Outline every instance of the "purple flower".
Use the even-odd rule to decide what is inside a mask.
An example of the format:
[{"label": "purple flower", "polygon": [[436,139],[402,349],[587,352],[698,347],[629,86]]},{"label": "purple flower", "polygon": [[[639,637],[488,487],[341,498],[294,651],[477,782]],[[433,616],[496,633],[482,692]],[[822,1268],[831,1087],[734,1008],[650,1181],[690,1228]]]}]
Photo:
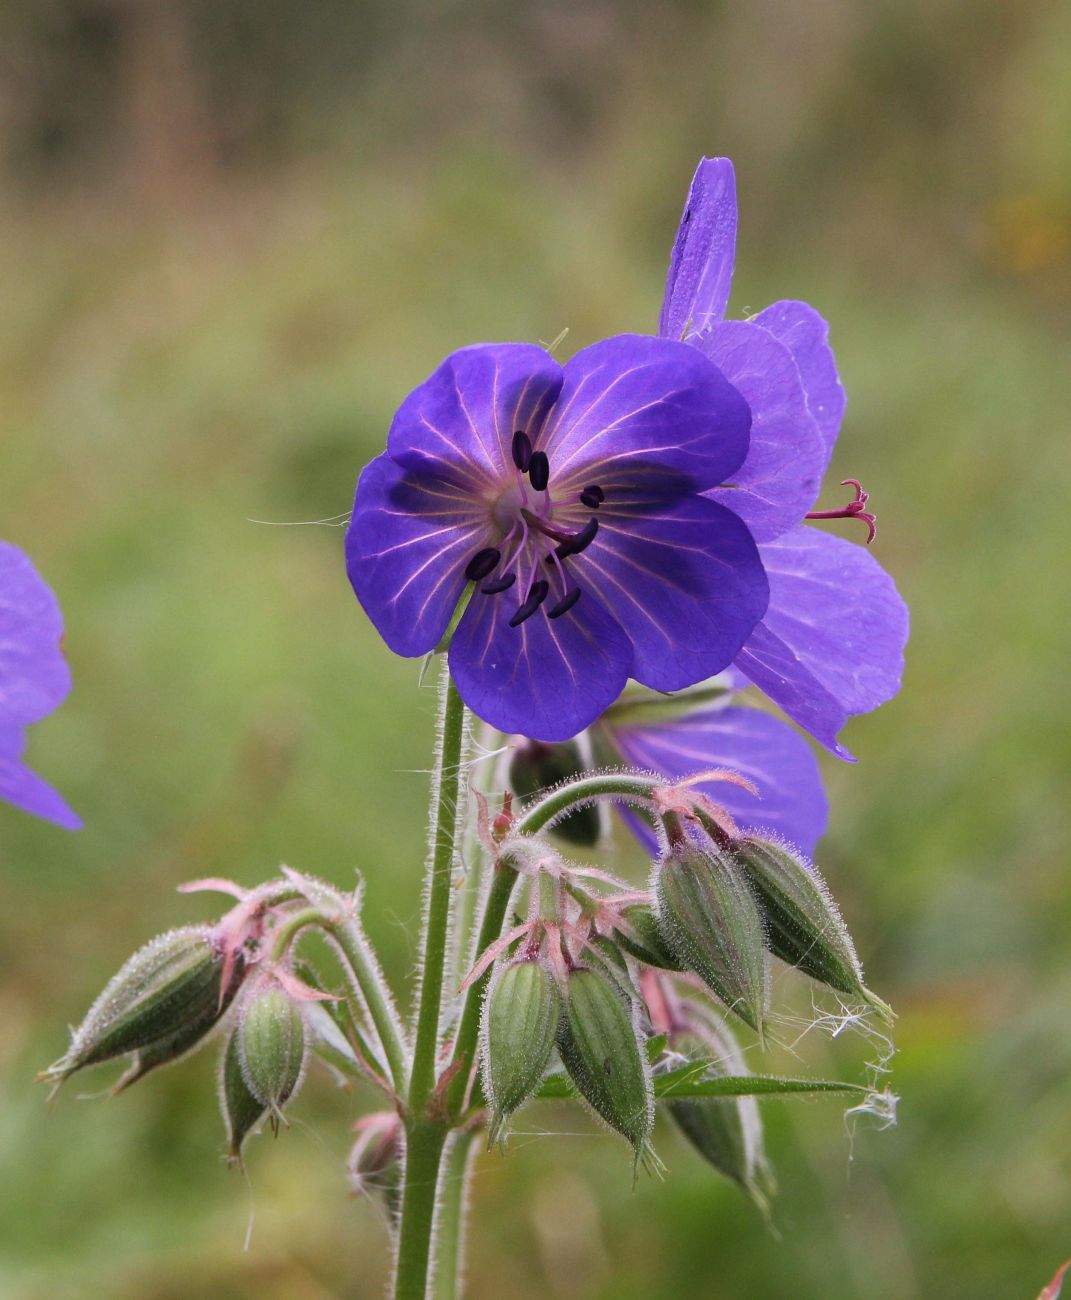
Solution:
[{"label": "purple flower", "polygon": [[843,759],[852,757],[835,737],[850,716],[872,710],[895,694],[900,684],[908,625],[907,610],[890,578],[863,548],[803,525],[805,518],[858,517],[873,535],[874,516],[866,510],[867,496],[853,480],[856,498],[839,511],[811,512],[838,434],[845,403],[824,320],[807,303],[781,300],[747,321],[724,321],[732,276],[737,222],[734,170],[729,159],[703,159],[696,171],[672,253],[660,323],[661,336],[684,340],[709,357],[748,401],[753,415],[748,456],[732,478],[706,495],[733,507],[755,535],[770,584],[769,607],[735,658],[735,667],[821,743]]},{"label": "purple flower", "polygon": [[70,691],[70,672],[59,648],[63,630],[62,616],[53,593],[37,573],[27,556],[13,545],[0,541],[0,797],[18,808],[72,830],[80,828],[81,822],[59,795],[20,761],[25,747],[25,728],[55,710]]},{"label": "purple flower", "polygon": [[[728,769],[746,778],[756,786],[757,795],[729,781],[710,781],[695,787],[729,812],[742,832],[773,833],[790,842],[810,858],[827,824],[828,806],[815,756],[807,742],[783,721],[752,708],[733,706],[728,692],[713,698],[702,690],[691,708],[687,696],[675,702],[625,698],[606,713],[593,730],[596,753],[631,766],[653,770],[674,782],[708,769]],[[654,847],[655,837],[644,821],[626,811],[625,819],[647,848]]]},{"label": "purple flower", "polygon": [[706,494],[738,473],[749,452],[748,405],[708,358],[680,341],[625,335],[589,346],[561,366],[543,349],[525,344],[476,345],[454,353],[403,402],[389,430],[387,450],[361,473],[346,543],[347,569],[357,597],[388,645],[400,655],[421,656],[439,645],[463,599],[468,600],[450,638],[449,667],[467,705],[496,728],[550,742],[573,737],[613,702],[630,677],[659,691],[677,691],[721,671],[738,654],[767,606],[768,586],[751,532],[729,505]]}]

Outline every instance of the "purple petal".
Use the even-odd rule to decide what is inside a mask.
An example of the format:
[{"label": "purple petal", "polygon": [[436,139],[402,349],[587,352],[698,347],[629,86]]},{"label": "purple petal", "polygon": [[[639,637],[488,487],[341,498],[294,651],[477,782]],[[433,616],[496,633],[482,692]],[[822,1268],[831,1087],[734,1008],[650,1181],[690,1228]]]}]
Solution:
[{"label": "purple petal", "polygon": [[754,631],[736,660],[736,666],[744,672],[746,680],[757,686],[789,716],[825,747],[845,761],[854,762],[854,757],[835,737],[848,720],[849,712],[803,664],[790,646],[761,622]]},{"label": "purple petal", "polygon": [[29,559],[19,548],[0,541],[0,723],[28,724],[39,720],[55,709],[69,693],[71,681],[69,669],[61,653],[63,622],[58,602]]},{"label": "purple petal", "polygon": [[21,810],[70,830],[79,830],[83,823],[57,792],[19,761],[25,744],[21,728],[4,724],[0,728],[0,799],[13,805]]},{"label": "purple petal", "polygon": [[729,297],[734,264],[737,222],[734,166],[728,158],[703,158],[695,172],[671,255],[658,333],[664,337],[681,340],[694,331],[700,331],[723,318]]},{"label": "purple petal", "polygon": [[576,562],[577,580],[584,589],[594,588],[628,634],[634,647],[633,677],[646,686],[667,691],[682,689],[715,674],[730,663],[767,607],[768,590],[759,552],[747,528],[732,511],[701,496],[692,496],[647,506],[613,507],[611,497],[599,512],[600,528],[595,541]]},{"label": "purple petal", "polygon": [[533,345],[511,343],[474,345],[452,353],[425,382],[410,393],[396,414],[389,431],[387,450],[392,459],[413,472],[430,475],[476,491],[517,476],[510,451],[514,432],[523,429],[534,441],[562,385],[562,369],[545,350]]},{"label": "purple petal", "polygon": [[751,413],[745,401],[713,364],[693,348],[678,342],[637,335],[622,335],[599,342],[579,352],[565,365],[562,392],[547,423],[540,445],[549,457],[551,493],[579,490],[590,482],[600,485],[611,498],[614,490],[660,495],[702,490],[719,484],[740,467],[747,453]]},{"label": "purple petal", "polygon": [[708,495],[732,508],[747,524],[758,542],[771,541],[802,520],[816,500],[827,458],[824,442],[808,406],[796,364],[788,348],[767,331],[749,322],[725,321],[689,341],[713,361],[750,404],[752,415],[750,446],[745,462],[732,476],[732,488],[716,489]]},{"label": "purple petal", "polygon": [[445,481],[437,481],[409,474],[384,453],[367,465],[359,479],[351,522],[346,537],[346,570],[359,601],[389,647],[400,655],[417,656],[433,650],[445,632],[466,583],[464,569],[475,554],[492,543],[490,518],[466,490]]},{"label": "purple petal", "polygon": [[800,301],[784,300],[775,303],[753,318],[754,322],[770,332],[788,347],[798,367],[811,413],[814,417],[825,444],[827,463],[839,431],[846,404],[846,396],[838,374],[833,354],[828,342],[829,327],[825,320],[808,304]]},{"label": "purple petal", "polygon": [[[708,782],[697,787],[726,809],[744,832],[751,829],[781,835],[812,858],[817,841],[827,827],[828,807],[816,759],[809,745],[784,722],[752,708],[714,707],[666,721],[657,726],[619,725],[610,730],[611,741],[626,763],[660,772],[674,781],[706,768],[725,767],[751,780],[758,789],[758,797],[727,781]],[[653,847],[654,835],[641,821],[643,841]]]},{"label": "purple petal", "polygon": [[908,612],[893,583],[867,549],[811,527],[799,526],[759,550],[771,585],[769,610],[736,659],[736,666],[798,723],[841,758],[851,758],[835,737],[849,716],[870,711],[893,696],[899,688],[903,667],[903,650],[908,634]]},{"label": "purple petal", "polygon": [[507,626],[519,603],[512,591],[492,596],[476,592],[452,638],[449,654],[450,671],[466,704],[480,717],[502,732],[524,734],[538,741],[568,740],[593,722],[619,695],[627,679],[633,653],[627,637],[596,596],[586,589],[579,603],[560,618],[548,619],[545,605],[518,627]]}]

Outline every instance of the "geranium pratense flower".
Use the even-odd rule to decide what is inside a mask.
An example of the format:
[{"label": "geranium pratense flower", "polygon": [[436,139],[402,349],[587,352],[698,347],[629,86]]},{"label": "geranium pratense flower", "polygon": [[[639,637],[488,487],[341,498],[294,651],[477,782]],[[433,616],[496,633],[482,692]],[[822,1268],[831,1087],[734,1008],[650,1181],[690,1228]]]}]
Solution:
[{"label": "geranium pratense flower", "polygon": [[63,626],[61,612],[53,593],[38,574],[28,557],[14,545],[0,541],[0,798],[18,808],[72,830],[82,826],[79,819],[56,792],[21,762],[25,746],[25,729],[56,709],[70,691],[70,673],[60,649]]},{"label": "geranium pratense flower", "polygon": [[[741,832],[771,833],[793,844],[810,858],[827,824],[828,806],[814,753],[808,743],[786,723],[756,709],[734,705],[728,686],[713,684],[670,700],[628,692],[593,727],[593,743],[600,760],[656,771],[675,782],[700,771],[722,769],[741,775],[754,785],[755,793],[733,782],[720,780],[701,783],[695,787],[729,812]],[[655,836],[648,825],[627,809],[624,814],[628,825],[648,848],[654,848]]]},{"label": "geranium pratense flower", "polygon": [[733,477],[748,455],[750,415],[746,403],[711,360],[679,341],[625,335],[586,347],[562,367],[542,348],[524,344],[476,345],[454,353],[403,402],[390,427],[387,450],[362,471],[346,541],[347,569],[358,598],[387,644],[400,655],[419,656],[438,646],[464,597],[468,601],[449,642],[450,669],[466,703],[492,726],[546,741],[567,740],[589,724],[618,696],[629,677],[660,691],[677,691],[721,671],[738,653],[768,605],[767,583],[751,532],[729,505],[702,494]]},{"label": "geranium pratense flower", "polygon": [[872,710],[899,690],[908,613],[891,579],[862,547],[803,525],[804,519],[860,518],[873,538],[874,517],[867,509],[867,494],[851,479],[855,497],[841,510],[812,512],[840,427],[846,402],[822,317],[805,302],[779,301],[746,321],[724,321],[734,264],[737,217],[734,171],[728,158],[702,159],[693,180],[671,257],[660,327],[662,336],[685,340],[713,361],[752,406],[752,429],[748,457],[734,475],[707,495],[729,505],[747,522],[758,542],[770,586],[770,605],[735,659],[736,668],[833,753],[851,759],[836,737],[849,716]]}]

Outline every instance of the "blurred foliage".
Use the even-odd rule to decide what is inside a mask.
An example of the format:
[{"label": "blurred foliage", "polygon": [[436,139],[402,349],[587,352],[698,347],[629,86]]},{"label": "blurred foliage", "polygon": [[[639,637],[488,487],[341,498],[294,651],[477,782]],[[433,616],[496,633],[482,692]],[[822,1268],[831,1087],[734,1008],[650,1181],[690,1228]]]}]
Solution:
[{"label": "blurred foliage", "polygon": [[[699,153],[735,157],[743,206],[734,313],[789,295],[810,298],[828,315],[851,402],[834,469],[863,479],[880,511],[877,555],[897,576],[914,612],[904,695],[849,731],[859,766],[826,765],[835,811],[821,861],[869,961],[869,982],[900,1009],[894,1084],[904,1099],[898,1128],[848,1137],[831,1101],[765,1106],[781,1187],[773,1241],[752,1209],[663,1133],[669,1180],[630,1188],[627,1154],[571,1111],[528,1114],[508,1158],[483,1157],[474,1189],[471,1295],[601,1297],[750,1296],[815,1300],[1032,1297],[1069,1252],[1071,987],[1066,644],[1069,343],[1071,276],[1071,9],[1056,2],[724,3],[345,4],[338,0],[9,0],[0,17],[0,533],[28,549],[63,600],[76,690],[66,707],[33,732],[31,757],[87,820],[72,837],[0,808],[0,1164],[0,1295],[18,1300],[378,1297],[387,1266],[383,1217],[344,1196],[345,1125],[368,1103],[321,1082],[305,1091],[286,1139],[251,1148],[249,1192],[224,1168],[208,1053],[111,1102],[45,1104],[31,1077],[64,1047],[64,1029],[129,952],[156,930],[212,914],[212,900],[174,895],[180,880],[215,872],[252,884],[286,860],[343,884],[363,870],[370,926],[397,981],[412,967],[431,703],[412,663],[393,660],[360,614],[342,573],[340,519],[400,397],[450,349],[479,338],[551,339],[568,324],[567,351],[608,333],[654,327],[667,249]],[[836,1073],[855,1069],[863,1048],[808,1040],[806,1065]],[[325,520],[336,526],[274,527],[250,520]]]}]

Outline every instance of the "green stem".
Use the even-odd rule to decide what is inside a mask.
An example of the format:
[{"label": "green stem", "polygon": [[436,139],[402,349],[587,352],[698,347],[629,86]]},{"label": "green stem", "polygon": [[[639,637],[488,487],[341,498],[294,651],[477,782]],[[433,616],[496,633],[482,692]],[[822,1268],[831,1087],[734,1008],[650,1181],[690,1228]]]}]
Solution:
[{"label": "green stem", "polygon": [[396,1092],[400,1093],[404,1086],[406,1075],[406,1053],[395,1011],[387,994],[382,974],[372,956],[370,947],[357,922],[351,918],[344,919],[313,906],[289,916],[273,932],[272,961],[279,961],[300,931],[310,926],[321,928],[331,939],[349,970],[365,1004],[382,1046],[391,1080]]},{"label": "green stem", "polygon": [[426,1300],[428,1270],[441,1157],[448,1130],[440,1123],[418,1121],[409,1123],[407,1133],[403,1197],[394,1286],[394,1300]]},{"label": "green stem", "polygon": [[670,784],[665,778],[620,771],[596,774],[561,785],[526,809],[514,828],[515,833],[531,835],[542,829],[555,818],[572,807],[597,799],[605,799],[639,803],[650,806],[654,791]]},{"label": "green stem", "polygon": [[366,938],[355,919],[329,921],[325,928],[353,974],[355,982],[367,1007],[370,1018],[380,1040],[395,1091],[400,1095],[404,1089],[407,1069],[406,1050],[396,1013],[386,989],[385,981]]},{"label": "green stem", "polygon": [[433,1100],[443,986],[447,958],[452,882],[460,806],[460,771],[465,729],[465,711],[462,699],[443,665],[437,731],[436,764],[432,787],[433,819],[422,944],[422,973],[406,1122],[407,1134],[402,1209],[394,1285],[394,1300],[425,1300],[441,1157],[450,1127],[444,1114],[434,1114]]},{"label": "green stem", "polygon": [[447,947],[453,869],[459,805],[459,773],[465,723],[463,702],[444,665],[437,738],[437,763],[433,784],[435,818],[431,841],[430,877],[428,881],[421,968],[422,972],[413,1061],[408,1100],[412,1115],[419,1120],[434,1087],[442,993]]},{"label": "green stem", "polygon": [[439,1191],[439,1204],[436,1231],[437,1248],[435,1261],[434,1300],[459,1300],[464,1251],[464,1233],[466,1206],[470,1176],[470,1158],[474,1149],[475,1132],[465,1128],[452,1137],[443,1159]]},{"label": "green stem", "polygon": [[[455,1042],[453,1061],[458,1068],[447,1092],[448,1109],[451,1115],[457,1116],[462,1105],[475,1056],[484,991],[491,974],[490,969],[468,988]],[[499,938],[517,877],[517,871],[503,859],[493,866],[494,873],[487,898],[477,943],[477,956]]]}]

